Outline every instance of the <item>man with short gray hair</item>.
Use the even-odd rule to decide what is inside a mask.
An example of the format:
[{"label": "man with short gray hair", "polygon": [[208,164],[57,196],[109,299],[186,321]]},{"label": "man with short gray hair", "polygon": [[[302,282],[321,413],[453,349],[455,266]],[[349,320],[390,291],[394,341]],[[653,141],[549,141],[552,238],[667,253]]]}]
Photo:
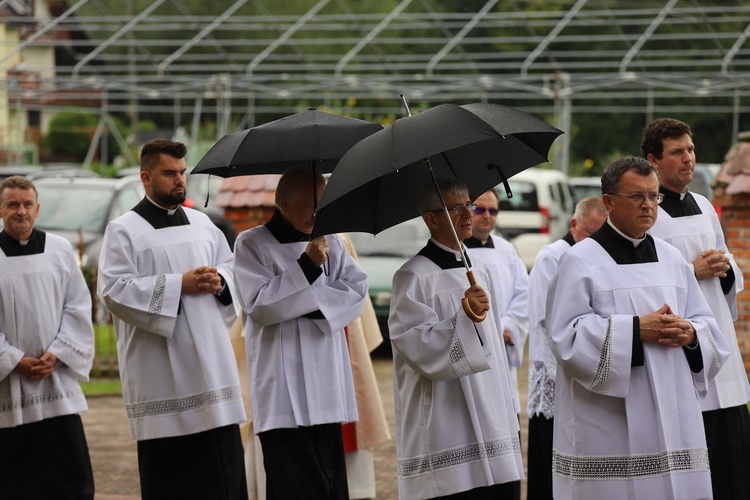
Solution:
[{"label": "man with short gray hair", "polygon": [[708,455],[699,400],[730,353],[688,263],[673,246],[648,234],[656,219],[660,196],[657,172],[644,158],[626,157],[609,164],[602,177],[602,199],[608,211],[608,221],[592,235],[565,252],[551,284],[546,307],[547,334],[558,363],[554,408],[553,492],[555,499],[706,499],[712,497]]},{"label": "man with short gray hair", "polygon": [[40,212],[37,192],[32,182],[24,177],[13,176],[4,180],[0,188],[0,214],[4,226],[0,236],[0,489],[2,498],[94,498],[94,479],[80,413],[88,409],[79,381],[87,381],[94,358],[94,339],[91,296],[71,245],[66,239],[34,228],[35,221]]}]

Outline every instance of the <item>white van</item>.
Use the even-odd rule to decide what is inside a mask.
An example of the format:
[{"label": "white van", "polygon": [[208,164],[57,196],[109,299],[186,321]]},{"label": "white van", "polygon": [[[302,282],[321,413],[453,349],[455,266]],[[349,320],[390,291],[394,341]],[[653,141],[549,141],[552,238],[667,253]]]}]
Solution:
[{"label": "white van", "polygon": [[502,184],[496,187],[500,196],[500,211],[497,218],[497,231],[515,246],[527,269],[531,269],[537,254],[542,247],[564,236],[569,229],[569,225],[576,203],[575,192],[569,183],[567,175],[557,170],[538,168],[530,168],[511,177],[508,181],[513,197],[508,199]]}]

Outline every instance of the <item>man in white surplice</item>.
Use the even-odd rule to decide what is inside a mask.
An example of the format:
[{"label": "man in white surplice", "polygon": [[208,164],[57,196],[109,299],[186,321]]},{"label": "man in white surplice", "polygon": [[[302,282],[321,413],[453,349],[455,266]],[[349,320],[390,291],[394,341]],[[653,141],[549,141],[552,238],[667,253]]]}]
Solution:
[{"label": "man in white surplice", "polygon": [[606,208],[600,198],[591,196],[578,202],[570,222],[570,230],[564,237],[543,247],[538,254],[529,276],[528,297],[528,313],[530,325],[528,360],[529,370],[527,408],[528,419],[527,474],[527,500],[548,500],[552,498],[552,449],[554,418],[554,399],[557,362],[550,348],[546,330],[545,312],[547,296],[550,284],[557,271],[561,255],[576,243],[590,236],[600,228],[607,218]]},{"label": "man in white surplice", "polygon": [[660,191],[664,196],[657,221],[650,233],[674,245],[692,265],[700,287],[731,350],[732,354],[715,379],[709,383],[705,397],[701,398],[711,469],[714,497],[723,500],[747,500],[750,496],[750,413],[746,404],[750,398],[750,389],[733,322],[738,319],[737,296],[743,289],[743,275],[726,245],[720,222],[712,205],[704,196],[689,191],[688,186],[693,179],[696,157],[691,128],[688,124],[671,118],[658,118],[644,128],[641,145],[642,155],[657,168],[660,178]]},{"label": "man in white surplice", "polygon": [[0,236],[0,497],[17,499],[28,498],[94,498],[94,479],[80,413],[88,409],[79,381],[88,380],[94,357],[94,339],[91,296],[71,245],[65,238],[33,228],[40,209],[36,189],[31,181],[21,176],[6,178],[0,186],[0,214],[4,226]]},{"label": "man in white surplice", "polygon": [[730,352],[694,277],[692,268],[673,246],[648,234],[656,219],[659,200],[658,177],[653,167],[644,158],[626,157],[609,164],[602,177],[602,198],[610,216],[602,228],[564,253],[547,297],[547,333],[558,362],[554,417],[553,486],[555,499],[712,499],[708,457],[698,394],[705,393],[707,383],[715,377]]},{"label": "man in white surplice", "polygon": [[[472,235],[472,216],[476,206],[472,204],[465,184],[453,178],[439,178],[438,182],[450,217],[446,216],[435,184],[429,184],[422,189],[417,201],[419,210],[431,233],[431,238],[420,252],[401,267],[394,276],[389,328],[394,360],[394,389],[397,443],[397,468],[399,497],[405,499],[437,498],[458,495],[462,498],[514,498],[513,482],[523,479],[517,404],[514,400],[503,339],[490,307],[493,290],[489,266],[478,256],[472,255],[470,260],[478,284],[469,286],[465,269],[460,259],[459,245],[453,234],[453,226],[461,242]],[[473,316],[486,312],[485,320],[474,323],[462,306],[464,297]]]},{"label": "man in white surplice", "polygon": [[275,196],[276,210],[267,224],[242,232],[236,240],[234,269],[243,316],[254,430],[261,442],[266,478],[267,499],[310,498],[348,499],[346,469],[341,424],[356,421],[358,416],[346,336],[344,328],[362,314],[367,290],[366,274],[347,252],[339,235],[328,235],[311,239],[316,205],[325,187],[324,178],[307,167],[288,170],[279,181]]},{"label": "man in white surplice", "polygon": [[147,196],[130,211],[110,223],[105,233],[100,260],[98,292],[113,314],[118,343],[119,367],[131,435],[138,443],[139,470],[142,498],[247,498],[242,444],[238,424],[246,419],[241,393],[238,371],[227,330],[236,317],[232,296],[233,281],[232,254],[225,237],[204,213],[181,206],[186,194],[185,144],[155,138],[145,144],[141,153],[141,177]]}]

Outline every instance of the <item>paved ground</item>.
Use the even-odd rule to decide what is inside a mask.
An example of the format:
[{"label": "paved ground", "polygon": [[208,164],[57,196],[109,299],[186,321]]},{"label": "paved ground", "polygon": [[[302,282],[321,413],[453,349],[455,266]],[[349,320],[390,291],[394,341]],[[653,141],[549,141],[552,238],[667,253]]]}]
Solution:
[{"label": "paved ground", "polygon": [[[97,500],[137,500],[140,496],[135,442],[130,440],[127,421],[122,400],[120,396],[88,398],[90,410],[82,416],[90,450],[96,485]],[[395,443],[392,439],[390,442],[378,446],[374,451],[378,499],[390,500],[398,498],[395,474],[395,462],[396,458]],[[392,375],[392,364],[390,358],[376,357],[374,361],[376,374],[392,433],[395,437],[394,422]],[[519,371],[519,382],[521,387],[522,429],[522,444],[526,445],[527,420],[525,416],[525,407],[527,380],[527,369],[525,364]],[[525,482],[521,497],[525,499]]]}]

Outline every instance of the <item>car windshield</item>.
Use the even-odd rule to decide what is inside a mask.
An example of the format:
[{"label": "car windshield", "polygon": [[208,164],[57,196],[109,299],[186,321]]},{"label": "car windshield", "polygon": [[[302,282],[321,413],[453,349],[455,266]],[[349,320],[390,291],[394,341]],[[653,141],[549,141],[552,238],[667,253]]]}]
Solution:
[{"label": "car windshield", "polygon": [[420,217],[410,220],[387,229],[374,236],[368,233],[348,233],[360,257],[365,256],[407,257],[412,257],[424,247],[430,236],[429,230]]},{"label": "car windshield", "polygon": [[500,210],[505,211],[528,211],[533,212],[538,211],[538,199],[535,185],[531,182],[517,181],[510,180],[508,183],[514,197],[507,199],[503,185],[499,186],[501,197],[499,203]]},{"label": "car windshield", "polygon": [[101,232],[105,224],[113,194],[112,190],[103,186],[65,185],[53,185],[36,184],[39,195],[40,211],[36,224],[39,228],[49,230],[76,231],[80,228],[84,232]]}]

